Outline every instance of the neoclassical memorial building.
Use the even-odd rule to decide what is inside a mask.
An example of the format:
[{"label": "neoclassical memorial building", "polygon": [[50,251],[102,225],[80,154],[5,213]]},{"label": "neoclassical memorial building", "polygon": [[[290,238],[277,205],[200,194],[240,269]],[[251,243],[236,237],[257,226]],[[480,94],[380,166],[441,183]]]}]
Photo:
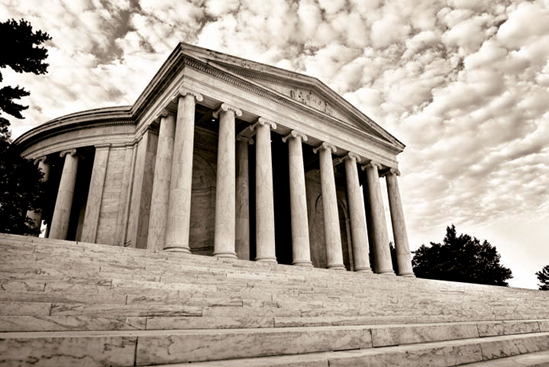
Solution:
[{"label": "neoclassical memorial building", "polygon": [[[413,276],[407,236],[399,190],[397,155],[405,149],[402,143],[316,78],[182,43],[176,48],[132,106],[101,108],[70,114],[45,123],[16,139],[26,158],[34,159],[44,173],[48,184],[50,203],[39,213],[33,213],[36,222],[47,224],[45,235],[50,238],[132,247],[156,251],[176,251],[209,256],[246,259],[267,262],[392,275]],[[380,183],[385,178],[391,220],[386,219]],[[395,244],[398,269],[393,269],[390,242]],[[389,238],[387,223],[392,225],[393,240]]]}]

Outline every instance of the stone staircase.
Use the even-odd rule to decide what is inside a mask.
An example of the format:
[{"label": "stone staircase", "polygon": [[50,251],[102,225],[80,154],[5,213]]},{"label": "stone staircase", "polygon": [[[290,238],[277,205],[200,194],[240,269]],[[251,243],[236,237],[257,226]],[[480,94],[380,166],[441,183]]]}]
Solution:
[{"label": "stone staircase", "polygon": [[140,366],[190,364],[207,366],[453,366],[549,350],[549,292],[335,271],[170,253],[154,253],[137,249],[0,234],[0,366]]}]

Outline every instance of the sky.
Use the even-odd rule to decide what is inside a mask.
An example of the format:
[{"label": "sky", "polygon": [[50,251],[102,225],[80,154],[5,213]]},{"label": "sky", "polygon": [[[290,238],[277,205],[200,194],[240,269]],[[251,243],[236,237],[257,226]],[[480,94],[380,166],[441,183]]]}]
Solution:
[{"label": "sky", "polygon": [[409,0],[194,0],[0,0],[0,21],[24,18],[53,37],[48,43],[48,75],[16,74],[4,68],[4,85],[20,84],[32,93],[22,101],[30,107],[24,112],[25,120],[11,119],[13,138],[46,121],[69,113],[92,108],[132,104],[176,46],[181,41],[316,77],[350,102],[405,144],[406,150],[399,155],[400,185],[411,250],[430,242],[441,242],[448,225],[455,224],[457,231],[491,242],[501,255],[501,263],[513,271],[511,286],[538,289],[535,273],[549,263],[549,1]]}]

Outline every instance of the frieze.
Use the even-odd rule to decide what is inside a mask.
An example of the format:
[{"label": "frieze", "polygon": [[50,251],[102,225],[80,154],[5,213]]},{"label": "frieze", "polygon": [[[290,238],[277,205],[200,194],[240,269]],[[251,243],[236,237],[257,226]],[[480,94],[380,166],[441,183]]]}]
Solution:
[{"label": "frieze", "polygon": [[329,104],[324,100],[319,97],[311,91],[302,90],[302,89],[295,88],[291,90],[290,89],[289,94],[291,98],[310,107],[314,108],[328,115],[333,116],[333,111]]}]

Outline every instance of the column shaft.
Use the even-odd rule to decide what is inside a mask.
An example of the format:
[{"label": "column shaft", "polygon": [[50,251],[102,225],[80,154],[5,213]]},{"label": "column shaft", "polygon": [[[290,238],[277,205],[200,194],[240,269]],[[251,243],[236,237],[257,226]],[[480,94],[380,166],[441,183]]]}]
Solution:
[{"label": "column shaft", "polygon": [[391,256],[385,216],[378,171],[379,164],[371,162],[365,166],[367,176],[368,192],[368,201],[369,209],[367,212],[370,216],[368,231],[370,234],[371,244],[374,255],[374,269],[376,273],[394,275]]},{"label": "column shaft", "polygon": [[398,268],[398,272],[400,276],[404,276],[413,277],[414,275],[411,263],[411,256],[409,248],[408,239],[399,189],[397,177],[398,171],[391,169],[389,173],[386,175],[389,203],[396,251]]},{"label": "column shaft", "polygon": [[335,147],[325,143],[319,148],[320,160],[321,186],[324,215],[325,235],[326,243],[327,265],[328,269],[340,270],[344,270],[342,246],[339,219],[334,170],[332,156],[332,151],[335,151]]},{"label": "column shaft", "polygon": [[90,182],[89,192],[86,205],[85,215],[81,239],[82,242],[96,243],[97,234],[105,181],[110,149],[110,143],[109,145],[96,147],[96,150],[93,165],[92,174]]},{"label": "column shaft", "polygon": [[305,175],[302,147],[302,139],[306,141],[307,137],[295,132],[293,132],[284,139],[288,141],[289,155],[290,196],[291,208],[292,249],[293,255],[293,265],[312,267],[311,259],[306,196]]},{"label": "column shaft", "polygon": [[253,143],[252,139],[244,137],[237,138],[236,155],[236,223],[235,246],[238,259],[250,260],[250,222],[249,199],[249,172],[248,145]]},{"label": "column shaft", "polygon": [[178,104],[176,128],[175,134],[171,175],[168,213],[166,231],[166,241],[164,250],[190,253],[189,243],[190,227],[190,220],[192,185],[192,172],[194,140],[195,107],[196,99],[194,94],[187,94],[178,96]]},{"label": "column shaft", "polygon": [[174,146],[175,124],[175,115],[165,110],[161,118],[156,159],[153,183],[153,188],[151,202],[149,226],[147,244],[147,249],[154,251],[160,251],[164,248],[170,195],[169,197],[172,170]]},{"label": "column shaft", "polygon": [[61,157],[65,156],[65,160],[54,210],[49,238],[58,239],[66,239],[68,231],[69,224],[77,172],[79,158],[76,154],[76,150],[74,149],[71,151],[65,151],[61,153]]},{"label": "column shaft", "polygon": [[350,154],[345,159],[345,165],[347,184],[347,200],[349,205],[352,242],[353,250],[354,270],[358,272],[371,272],[369,257],[369,251],[367,238],[365,217],[363,201],[360,194],[359,180],[357,166],[357,156]]},{"label": "column shaft", "polygon": [[272,165],[271,140],[271,124],[260,119],[255,127],[257,129],[256,140],[256,261],[276,262],[276,255],[274,213],[273,180]]},{"label": "column shaft", "polygon": [[236,201],[235,192],[236,192],[235,145],[235,111],[224,104],[219,112],[219,123],[218,146],[216,195],[215,223],[214,256],[228,258],[236,258],[235,245]]}]

